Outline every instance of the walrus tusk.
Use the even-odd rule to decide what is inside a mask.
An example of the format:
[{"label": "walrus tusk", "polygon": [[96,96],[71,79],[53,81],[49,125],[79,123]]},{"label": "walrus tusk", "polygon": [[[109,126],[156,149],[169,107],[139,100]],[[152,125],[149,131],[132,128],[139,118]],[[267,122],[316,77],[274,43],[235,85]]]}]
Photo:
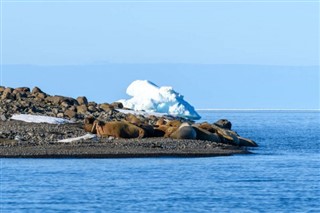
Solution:
[{"label": "walrus tusk", "polygon": [[93,133],[95,128],[96,128],[97,122],[94,122],[91,130],[91,133]]}]

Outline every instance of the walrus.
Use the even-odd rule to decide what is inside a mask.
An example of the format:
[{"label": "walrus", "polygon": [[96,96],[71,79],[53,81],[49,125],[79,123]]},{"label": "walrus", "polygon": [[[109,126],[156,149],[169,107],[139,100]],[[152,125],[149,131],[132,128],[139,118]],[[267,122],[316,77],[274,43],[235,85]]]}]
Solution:
[{"label": "walrus", "polygon": [[258,147],[258,144],[252,140],[246,138],[240,137],[238,137],[239,141],[239,146],[245,146],[254,147]]},{"label": "walrus", "polygon": [[94,134],[96,134],[96,128],[93,128],[93,124],[95,120],[94,117],[86,117],[84,121],[84,129],[86,132],[90,132]]},{"label": "walrus", "polygon": [[162,117],[156,121],[155,125],[158,126],[165,125],[166,123],[165,119]]},{"label": "walrus", "polygon": [[221,142],[230,144],[235,145],[239,145],[239,139],[237,133],[236,133],[233,131],[226,129],[220,127],[213,124],[212,126],[216,131],[216,133],[220,136]]},{"label": "walrus", "polygon": [[146,124],[139,124],[141,125],[136,125],[141,128],[145,131],[145,137],[157,137],[157,134],[155,134],[155,131],[152,125]]},{"label": "walrus", "polygon": [[103,137],[107,137],[112,136],[116,138],[141,138],[145,137],[145,132],[146,131],[141,128],[129,123],[130,122],[118,121],[113,121],[105,123],[100,121],[96,120],[93,125],[93,130],[95,127],[98,136]]},{"label": "walrus", "polygon": [[130,114],[130,113],[126,116],[125,120],[129,122],[130,123],[134,124],[138,126],[142,124],[143,123],[138,117],[133,114]]},{"label": "walrus", "polygon": [[240,144],[239,141],[238,135],[233,131],[229,130],[225,130],[225,132],[228,136],[232,138],[232,143],[235,145],[239,145]]},{"label": "walrus", "polygon": [[221,140],[218,134],[214,133],[211,132],[205,129],[200,128],[197,126],[196,125],[192,125],[192,126],[196,132],[197,137],[196,138],[196,139],[201,140],[216,142],[218,143],[222,141]]},{"label": "walrus", "polygon": [[154,127],[154,136],[157,137],[165,137],[167,129],[170,127],[166,125],[154,125],[155,129]]},{"label": "walrus", "polygon": [[[170,138],[177,139],[196,139],[197,135],[195,130],[190,124],[186,123],[182,123],[179,128],[170,135]],[[172,127],[175,128],[177,127]]]},{"label": "walrus", "polygon": [[160,136],[161,135],[166,138],[170,137],[171,134],[179,128],[177,127],[176,127],[165,125],[161,125],[159,126],[154,126],[157,127],[153,130],[155,130],[155,134]]},{"label": "walrus", "polygon": [[165,132],[164,137],[166,138],[171,137],[171,136],[174,132],[178,130],[179,127],[166,126],[168,127]]},{"label": "walrus", "polygon": [[204,122],[202,123],[197,125],[197,127],[201,128],[202,129],[206,130],[212,133],[216,133],[216,131],[211,124],[207,123],[208,122]]},{"label": "walrus", "polygon": [[221,127],[219,128],[223,128],[226,129],[231,130],[232,126],[231,122],[229,120],[225,119],[221,119],[219,120],[214,123],[215,125]]},{"label": "walrus", "polygon": [[171,120],[167,122],[166,125],[169,126],[176,127],[180,127],[182,123],[181,121],[177,120]]},{"label": "walrus", "polygon": [[233,142],[233,136],[232,138],[228,132],[226,132],[228,131],[215,125],[212,125],[212,126],[215,130],[217,134],[221,137],[222,141],[224,140],[222,139],[225,139]]}]

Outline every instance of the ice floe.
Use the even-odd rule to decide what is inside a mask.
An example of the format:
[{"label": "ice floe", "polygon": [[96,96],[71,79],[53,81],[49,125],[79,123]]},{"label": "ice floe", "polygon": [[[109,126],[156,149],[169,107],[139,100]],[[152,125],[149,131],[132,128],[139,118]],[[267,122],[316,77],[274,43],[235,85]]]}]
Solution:
[{"label": "ice floe", "polygon": [[147,80],[136,80],[130,84],[126,91],[128,95],[132,96],[132,98],[125,100],[119,100],[124,106],[124,107],[132,109],[136,111],[144,111],[148,113],[162,113],[197,120],[201,118],[199,114],[195,111],[194,107],[184,100],[184,96],[175,91],[172,87],[168,86],[164,86],[160,87],[153,83]]},{"label": "ice floe", "polygon": [[95,138],[97,138],[97,136],[93,134],[89,134],[89,133],[83,136],[72,138],[71,138],[60,140],[57,142],[67,143],[74,142],[82,140],[87,140]]}]

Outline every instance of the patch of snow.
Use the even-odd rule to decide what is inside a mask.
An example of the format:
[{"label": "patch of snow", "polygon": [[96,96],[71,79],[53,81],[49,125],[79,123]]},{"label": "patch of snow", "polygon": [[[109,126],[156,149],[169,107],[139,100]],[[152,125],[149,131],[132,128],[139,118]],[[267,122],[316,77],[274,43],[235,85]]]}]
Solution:
[{"label": "patch of snow", "polygon": [[136,111],[144,111],[148,113],[160,113],[183,117],[191,119],[197,120],[201,118],[199,114],[195,111],[194,107],[184,100],[184,96],[175,91],[172,87],[164,86],[160,87],[153,83],[149,81],[145,80],[136,80],[130,84],[126,91],[128,95],[132,96],[132,98],[127,100],[119,100],[124,106],[124,107],[132,109]]},{"label": "patch of snow", "polygon": [[13,120],[18,120],[31,123],[42,123],[57,124],[72,123],[71,121],[66,119],[53,117],[47,116],[33,115],[19,114],[15,114],[10,118]]},{"label": "patch of snow", "polygon": [[97,136],[93,134],[87,133],[89,134],[87,134],[83,136],[72,138],[71,138],[60,140],[57,142],[68,143],[82,140],[86,140],[96,138]]}]

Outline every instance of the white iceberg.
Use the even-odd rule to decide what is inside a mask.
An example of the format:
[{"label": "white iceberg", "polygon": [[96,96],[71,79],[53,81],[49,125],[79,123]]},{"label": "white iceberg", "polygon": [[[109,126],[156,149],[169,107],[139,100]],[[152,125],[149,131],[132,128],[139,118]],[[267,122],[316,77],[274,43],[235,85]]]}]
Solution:
[{"label": "white iceberg", "polygon": [[127,89],[126,93],[133,98],[126,100],[118,100],[126,107],[138,111],[143,111],[151,113],[163,113],[175,116],[185,117],[190,119],[197,120],[201,118],[199,114],[195,111],[194,107],[190,105],[187,101],[185,101],[183,96],[177,92],[171,87],[165,86],[160,87],[153,83],[149,81],[145,80],[137,80],[132,82]]},{"label": "white iceberg", "polygon": [[53,117],[47,116],[34,115],[20,114],[15,114],[10,118],[13,120],[18,120],[31,123],[42,123],[57,124],[72,123],[71,121],[66,119]]}]

